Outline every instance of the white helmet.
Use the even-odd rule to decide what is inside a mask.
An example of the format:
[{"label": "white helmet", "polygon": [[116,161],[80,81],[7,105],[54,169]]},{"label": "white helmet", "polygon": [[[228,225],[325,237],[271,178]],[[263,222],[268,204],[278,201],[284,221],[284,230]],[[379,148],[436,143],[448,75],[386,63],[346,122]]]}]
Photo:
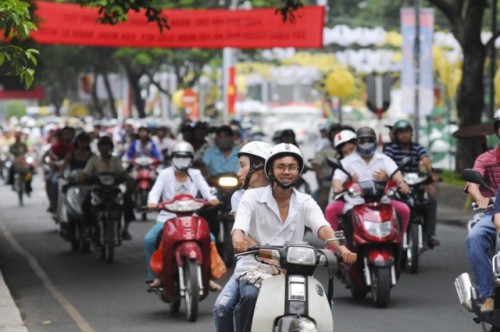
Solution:
[{"label": "white helmet", "polygon": [[493,118],[494,122],[494,131],[498,138],[499,137],[500,139],[500,136],[498,134],[498,129],[500,126],[500,109],[497,109],[495,113],[494,114]]},{"label": "white helmet", "polygon": [[265,142],[259,141],[252,141],[243,146],[240,150],[237,155],[239,157],[244,156],[248,156],[250,160],[250,166],[243,185],[243,189],[248,189],[252,175],[259,170],[263,169],[263,165],[265,161],[270,154],[273,146]]},{"label": "white helmet", "polygon": [[334,136],[334,144],[335,148],[337,148],[342,144],[346,143],[357,138],[356,133],[350,130],[342,130]]},{"label": "white helmet", "polygon": [[190,156],[192,159],[194,156],[194,150],[192,145],[188,142],[184,141],[180,141],[173,146],[171,152],[171,156],[174,157],[174,155],[179,156]]},{"label": "white helmet", "polygon": [[194,151],[193,146],[189,143],[185,141],[182,141],[175,144],[172,149],[171,153],[172,159],[172,164],[176,170],[181,171],[187,172],[188,168],[190,167],[194,157]]},{"label": "white helmet", "polygon": [[299,176],[303,171],[304,167],[304,163],[303,156],[299,148],[293,144],[287,143],[281,143],[274,146],[273,147],[270,154],[266,160],[264,166],[266,177],[272,181],[276,181],[273,177],[269,175],[271,169],[275,159],[280,158],[286,156],[293,156],[298,159],[299,167]]},{"label": "white helmet", "polygon": [[243,146],[240,150],[237,155],[239,157],[243,155],[247,155],[251,157],[254,157],[261,158],[264,162],[269,155],[270,155],[272,147],[274,147],[272,145],[262,141],[251,141]]}]

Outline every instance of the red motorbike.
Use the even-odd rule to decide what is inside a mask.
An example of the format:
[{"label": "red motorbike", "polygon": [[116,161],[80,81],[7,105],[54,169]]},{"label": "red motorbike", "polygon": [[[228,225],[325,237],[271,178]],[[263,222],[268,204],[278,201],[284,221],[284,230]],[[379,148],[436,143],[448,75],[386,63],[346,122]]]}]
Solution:
[{"label": "red motorbike", "polygon": [[[156,159],[146,156],[140,156],[130,161],[130,167],[132,171],[131,177],[135,180],[135,190],[133,196],[135,196],[133,199],[136,204],[137,209],[141,209],[141,207],[147,206],[148,195],[157,177],[157,168],[159,163]],[[142,210],[142,220],[145,221],[147,220],[147,211]]]},{"label": "red motorbike", "polygon": [[208,224],[203,218],[194,214],[194,212],[209,204],[206,200],[195,199],[190,195],[183,194],[174,197],[171,201],[159,203],[158,209],[175,213],[176,216],[166,221],[158,248],[152,256],[150,263],[152,269],[158,276],[161,281],[161,287],[151,287],[147,291],[156,293],[162,301],[170,304],[171,313],[177,313],[180,308],[180,303],[183,298],[186,304],[186,316],[189,322],[194,322],[197,318],[199,301],[203,300],[209,293],[209,280],[211,275],[210,262],[210,233]]},{"label": "red motorbike", "polygon": [[[402,241],[403,237],[395,210],[389,202],[382,201],[383,197],[392,196],[397,189],[397,183],[393,181],[369,181],[346,184],[346,189],[342,194],[347,201],[350,200],[346,196],[353,198],[362,198],[365,202],[356,205],[342,217],[341,225],[348,240],[347,247],[358,255],[356,263],[350,266],[340,264],[340,275],[341,279],[351,291],[351,295],[356,299],[363,299],[371,291],[373,301],[376,306],[383,308],[389,304],[391,288],[395,286],[401,273]],[[337,166],[343,170],[341,164]]]}]

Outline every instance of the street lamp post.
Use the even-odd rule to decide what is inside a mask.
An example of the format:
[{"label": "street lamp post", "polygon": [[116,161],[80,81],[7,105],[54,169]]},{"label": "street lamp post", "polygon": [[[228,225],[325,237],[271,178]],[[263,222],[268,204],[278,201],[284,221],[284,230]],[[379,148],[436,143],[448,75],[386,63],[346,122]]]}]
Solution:
[{"label": "street lamp post", "polygon": [[415,85],[414,90],[415,94],[414,102],[415,122],[414,121],[415,132],[414,139],[417,144],[419,140],[420,118],[420,105],[419,101],[420,83],[420,0],[413,0],[415,15],[415,28],[414,51],[414,65]]},{"label": "street lamp post", "polygon": [[[230,47],[223,47],[223,73],[222,77],[223,81],[223,105],[222,120],[223,124],[228,124],[229,100],[229,68],[233,65],[234,61],[233,56],[234,58],[234,49]],[[231,0],[231,3],[229,9],[234,11],[237,7],[238,0]]]}]

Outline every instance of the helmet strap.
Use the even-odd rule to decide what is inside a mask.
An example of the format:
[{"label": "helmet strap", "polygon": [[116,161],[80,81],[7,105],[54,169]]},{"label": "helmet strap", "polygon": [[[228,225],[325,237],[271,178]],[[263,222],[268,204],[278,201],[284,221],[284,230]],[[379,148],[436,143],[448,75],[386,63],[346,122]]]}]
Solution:
[{"label": "helmet strap", "polygon": [[298,178],[297,176],[296,180],[289,184],[286,184],[286,185],[279,181],[278,181],[274,175],[275,174],[271,174],[270,177],[272,183],[276,183],[279,187],[285,190],[292,188],[296,183]]},{"label": "helmet strap", "polygon": [[243,187],[244,190],[248,189],[250,181],[251,178],[254,173],[258,171],[263,169],[263,166],[260,166],[255,168],[251,167],[249,168],[249,172],[248,172],[244,182]]}]

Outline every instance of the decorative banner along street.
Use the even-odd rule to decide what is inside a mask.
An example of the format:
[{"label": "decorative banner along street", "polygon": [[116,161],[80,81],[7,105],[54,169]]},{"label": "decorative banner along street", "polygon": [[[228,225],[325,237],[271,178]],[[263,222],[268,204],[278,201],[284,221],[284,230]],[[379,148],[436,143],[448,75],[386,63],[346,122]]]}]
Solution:
[{"label": "decorative banner along street", "polygon": [[[434,88],[432,48],[434,15],[432,8],[420,8],[420,54],[419,58],[420,62],[419,99],[419,116],[429,115],[434,107]],[[401,29],[403,38],[402,53],[402,64],[401,77],[402,99],[401,109],[404,114],[415,114],[416,112],[414,103],[415,99],[415,78],[414,55],[414,45],[416,30],[415,24],[416,20],[415,12],[413,8],[402,8],[400,12],[401,18]]]},{"label": "decorative banner along street", "polygon": [[298,10],[295,23],[283,23],[281,15],[275,13],[275,8],[244,10],[164,10],[171,29],[160,33],[156,23],[148,23],[143,12],[137,13],[130,13],[127,22],[114,25],[97,24],[97,9],[85,8],[78,5],[37,1],[37,15],[40,20],[38,30],[30,35],[39,43],[50,44],[125,47],[192,48],[221,48],[225,47],[248,48],[292,47],[301,48],[319,48],[323,46],[324,6],[307,6]]}]

